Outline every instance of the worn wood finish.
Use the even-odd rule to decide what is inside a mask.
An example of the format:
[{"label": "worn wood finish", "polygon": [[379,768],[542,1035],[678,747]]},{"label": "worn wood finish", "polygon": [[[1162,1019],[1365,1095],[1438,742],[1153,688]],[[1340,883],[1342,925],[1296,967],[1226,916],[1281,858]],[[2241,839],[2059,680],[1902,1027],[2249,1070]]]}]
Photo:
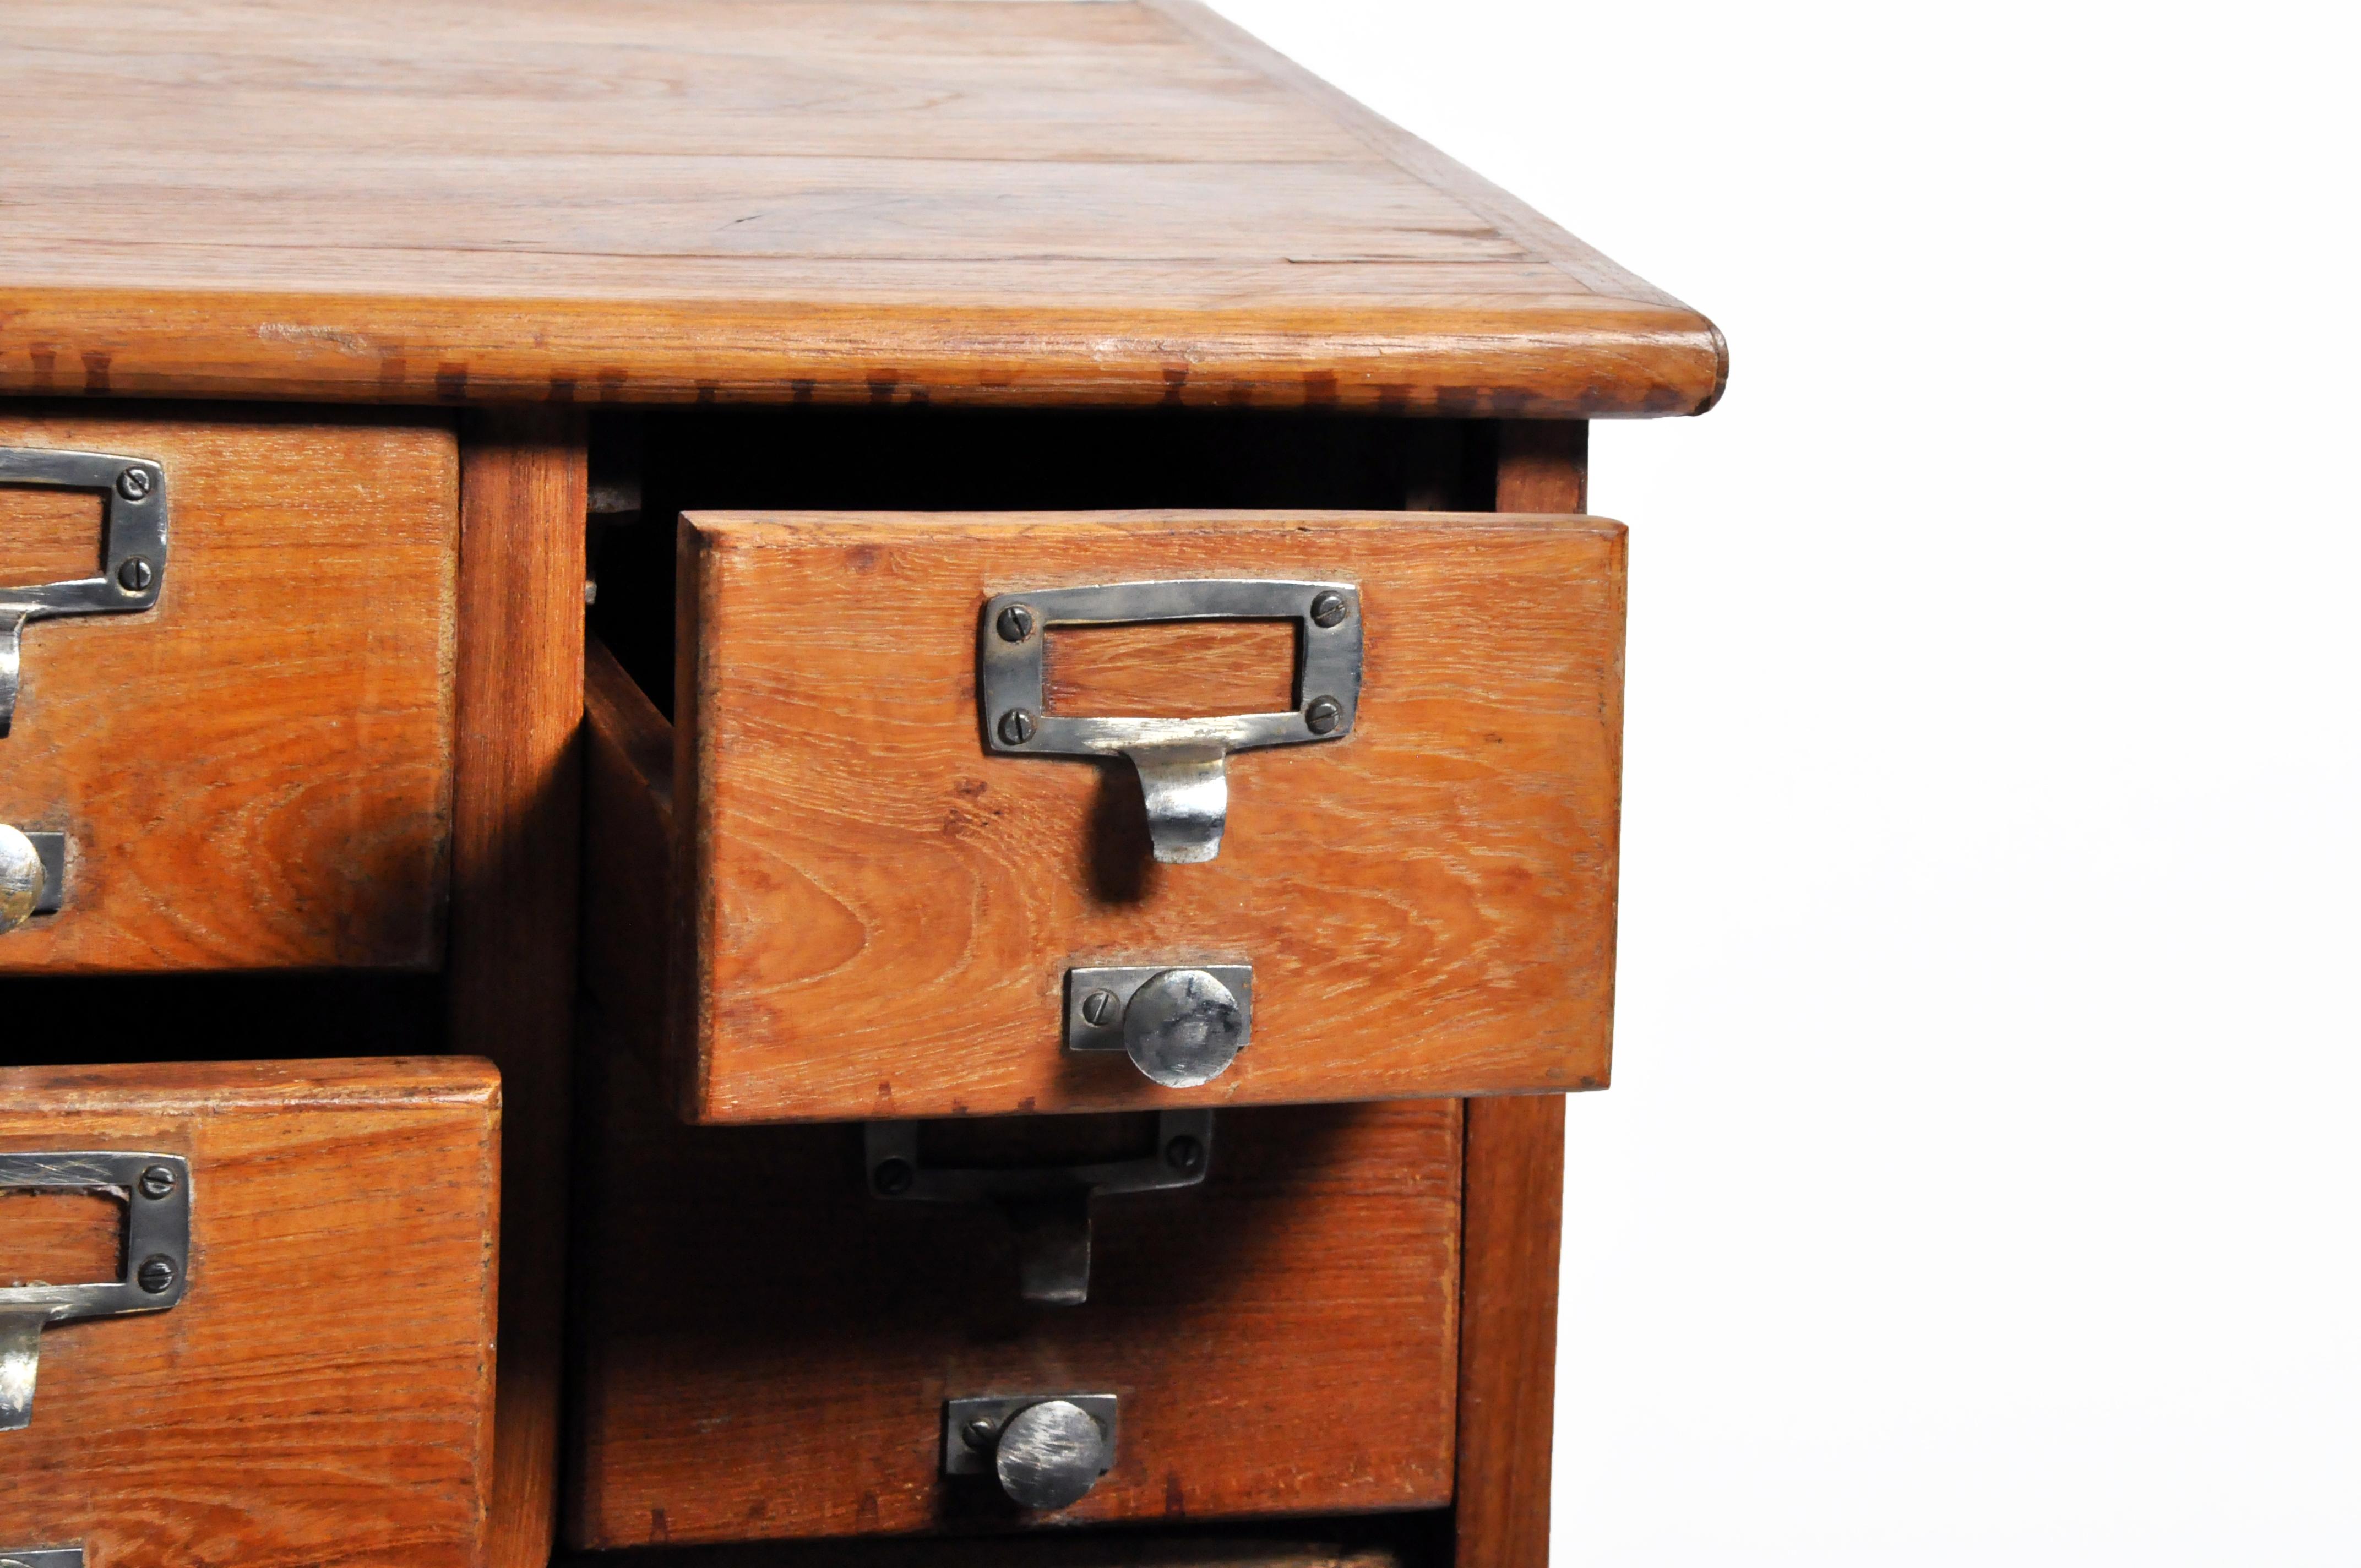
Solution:
[{"label": "worn wood finish", "polygon": [[457,676],[460,730],[448,1008],[450,1047],[496,1060],[508,1084],[500,1383],[492,1568],[544,1568],[555,1526],[567,1133],[577,922],[587,463],[581,421],[568,411],[523,411],[479,415],[468,423],[463,471],[460,556],[461,632]]},{"label": "worn wood finish", "polygon": [[[807,513],[687,517],[681,532],[674,1032],[684,1113],[714,1122],[1294,1102],[1594,1086],[1605,1074],[1616,866],[1623,549],[1620,525],[1594,520],[1476,514],[1160,513],[960,516]],[[1246,752],[1231,761],[1229,825],[1219,860],[1166,867],[1149,861],[1137,783],[1127,763],[986,755],[977,734],[972,652],[979,606],[994,591],[1063,583],[1225,575],[1338,577],[1364,585],[1367,663],[1356,731],[1345,741]],[[1256,968],[1254,1042],[1224,1076],[1195,1091],[1157,1089],[1120,1054],[1075,1058],[1060,1050],[1063,972],[1072,963],[1150,961],[1174,955],[1252,961]]]},{"label": "worn wood finish", "polygon": [[[129,1149],[182,1154],[192,1161],[192,1245],[185,1299],[163,1314],[57,1326],[45,1332],[31,1426],[0,1436],[0,1546],[83,1543],[93,1568],[180,1568],[201,1563],[251,1568],[476,1568],[481,1562],[490,1454],[499,1083],[489,1063],[414,1058],[328,1062],[0,1069],[0,1150]],[[0,1204],[0,1258],[12,1251],[8,1204]]]},{"label": "worn wood finish", "polygon": [[368,12],[323,1],[160,11],[118,0],[62,9],[18,0],[0,9],[10,221],[0,228],[0,390],[362,400],[1086,403],[1347,407],[1479,416],[1693,413],[1717,397],[1726,359],[1711,323],[1191,4],[921,3],[473,5],[449,0]]},{"label": "worn wood finish", "polygon": [[1097,1206],[1091,1299],[1080,1308],[1031,1308],[1019,1301],[1007,1223],[994,1210],[884,1202],[867,1196],[858,1126],[695,1129],[676,1123],[629,1053],[593,1047],[606,1083],[595,1092],[596,1175],[576,1266],[582,1351],[570,1531],[586,1547],[1000,1528],[1027,1523],[991,1483],[953,1486],[939,1475],[942,1400],[960,1394],[1034,1389],[1115,1392],[1122,1398],[1118,1463],[1088,1497],[1051,1522],[1178,1519],[1437,1506],[1451,1493],[1462,1113],[1455,1101],[1226,1113],[1217,1123],[1207,1181],[1198,1190],[1107,1200]]},{"label": "worn wood finish", "polygon": [[[427,968],[440,962],[451,809],[456,445],[445,416],[170,410],[146,414],[0,404],[0,443],[152,456],[165,467],[170,551],[159,602],[145,613],[35,621],[24,633],[22,691],[12,732],[0,740],[0,822],[69,835],[65,908],[0,938],[0,972],[77,973],[294,967]],[[55,555],[60,509],[14,489],[0,495],[0,531],[23,506]]]}]

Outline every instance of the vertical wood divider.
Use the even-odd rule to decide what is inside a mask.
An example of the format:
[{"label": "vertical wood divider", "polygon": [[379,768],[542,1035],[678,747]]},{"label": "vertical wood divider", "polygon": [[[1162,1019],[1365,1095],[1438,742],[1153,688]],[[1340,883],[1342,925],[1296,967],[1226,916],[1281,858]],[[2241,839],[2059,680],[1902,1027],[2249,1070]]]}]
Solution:
[{"label": "vertical wood divider", "polygon": [[[1565,1160],[1565,1099],[1562,1094],[1471,1099],[1466,1104],[1459,1405],[1455,1521],[1456,1568],[1545,1568],[1549,1553],[1555,1351]],[[1583,422],[1510,421],[1500,423],[1496,510],[1524,512],[1582,512],[1587,507],[1587,424]]]},{"label": "vertical wood divider", "polygon": [[498,1382],[489,1556],[490,1568],[545,1568],[552,1552],[557,1504],[566,1185],[577,957],[586,555],[587,440],[585,422],[572,410],[499,409],[472,411],[462,423],[457,662],[457,741],[447,995],[450,1050],[492,1058],[504,1078]]},{"label": "vertical wood divider", "polygon": [[1522,420],[1499,422],[1496,510],[1506,512],[1582,513],[1587,510],[1587,469],[1588,422]]}]

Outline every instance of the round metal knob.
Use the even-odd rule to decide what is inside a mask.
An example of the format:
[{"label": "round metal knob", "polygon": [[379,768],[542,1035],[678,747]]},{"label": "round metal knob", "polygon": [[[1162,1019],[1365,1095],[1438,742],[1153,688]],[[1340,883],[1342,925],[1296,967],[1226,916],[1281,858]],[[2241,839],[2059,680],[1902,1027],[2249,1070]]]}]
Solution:
[{"label": "round metal knob", "polygon": [[1049,1510],[1068,1508],[1089,1493],[1111,1464],[1106,1436],[1097,1420],[1081,1407],[1067,1400],[1054,1399],[1028,1406],[1008,1420],[1001,1431],[995,1459],[995,1473],[1008,1497],[1028,1508]]},{"label": "round metal knob", "polygon": [[1225,1071],[1245,1042],[1245,1016],[1235,994],[1219,979],[1201,969],[1165,970],[1144,982],[1131,998],[1124,1017],[1125,1047],[1131,1059],[1148,1079],[1166,1087],[1200,1087]]},{"label": "round metal knob", "polygon": [[14,929],[32,916],[42,895],[46,873],[38,852],[27,835],[12,826],[0,825],[0,933]]}]

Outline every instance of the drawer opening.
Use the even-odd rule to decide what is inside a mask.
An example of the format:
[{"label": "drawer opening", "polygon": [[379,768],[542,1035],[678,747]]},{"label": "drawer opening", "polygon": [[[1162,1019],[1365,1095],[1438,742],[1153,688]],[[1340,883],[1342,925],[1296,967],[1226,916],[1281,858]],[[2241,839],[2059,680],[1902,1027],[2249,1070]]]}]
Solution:
[{"label": "drawer opening", "polygon": [[[674,699],[675,527],[681,512],[737,510],[1018,511],[1175,509],[1477,511],[1493,510],[1498,439],[1494,422],[1250,411],[914,410],[619,410],[596,416],[589,437],[594,630],[667,718]],[[1257,655],[1241,667],[1265,668]]]},{"label": "drawer opening", "polygon": [[121,1278],[126,1195],[93,1190],[57,1190],[19,1189],[0,1190],[0,1288],[79,1285],[111,1282]]}]

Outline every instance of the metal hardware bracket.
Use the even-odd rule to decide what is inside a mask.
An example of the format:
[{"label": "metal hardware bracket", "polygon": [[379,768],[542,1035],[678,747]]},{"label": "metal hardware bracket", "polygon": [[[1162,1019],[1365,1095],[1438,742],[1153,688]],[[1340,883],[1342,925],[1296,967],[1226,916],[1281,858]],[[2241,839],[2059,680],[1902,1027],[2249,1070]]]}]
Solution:
[{"label": "metal hardware bracket", "polygon": [[1139,1159],[1089,1165],[1007,1169],[935,1168],[919,1164],[917,1122],[872,1122],[864,1127],[865,1161],[872,1195],[888,1201],[997,1205],[1005,1212],[1016,1235],[1021,1295],[1025,1300],[1051,1305],[1078,1305],[1087,1300],[1091,1262],[1091,1204],[1093,1198],[1180,1189],[1202,1183],[1210,1162],[1213,1116],[1211,1111],[1170,1111],[1159,1113],[1155,1152]]},{"label": "metal hardware bracket", "polygon": [[[1169,1088],[1196,1088],[1221,1075],[1250,1041],[1253,973],[1249,965],[1208,964],[1079,968],[1068,970],[1064,1030],[1066,1049],[1076,1052],[1127,1052],[1145,1076]],[[1148,1007],[1134,1009],[1142,991],[1149,991]]]},{"label": "metal hardware bracket", "polygon": [[66,836],[63,832],[28,831],[23,835],[32,845],[42,865],[44,875],[42,888],[32,908],[33,915],[54,915],[62,907],[66,871]]},{"label": "metal hardware bracket", "polygon": [[1116,1462],[1120,1403],[1115,1394],[1052,1393],[951,1398],[944,1403],[942,1474],[951,1476],[995,1475],[1011,1498],[1031,1508],[1056,1509],[1080,1500]]},{"label": "metal hardware bracket", "polygon": [[[1217,857],[1227,817],[1226,759],[1230,752],[1262,747],[1341,740],[1352,732],[1364,663],[1359,590],[1353,584],[1303,580],[1203,579],[1154,581],[1044,589],[994,596],[984,604],[979,624],[979,714],[987,751],[1006,755],[1126,756],[1139,773],[1156,860],[1170,863],[1202,863]],[[1190,718],[1058,716],[1044,712],[1046,633],[1054,627],[1238,619],[1292,620],[1300,625],[1294,712]]]},{"label": "metal hardware bracket", "polygon": [[188,1161],[180,1156],[128,1152],[69,1152],[65,1153],[0,1153],[0,1189],[112,1192],[126,1203],[122,1275],[115,1282],[71,1285],[34,1284],[0,1288],[0,1431],[29,1425],[43,1330],[50,1324],[166,1310],[181,1303],[188,1287],[191,1188]]},{"label": "metal hardware bracket", "polygon": [[28,622],[45,619],[146,611],[158,603],[169,554],[166,481],[161,465],[148,459],[104,454],[22,447],[0,447],[0,484],[99,491],[104,495],[101,571],[97,576],[34,586],[0,587],[0,738],[11,729],[20,685],[22,633]]}]

